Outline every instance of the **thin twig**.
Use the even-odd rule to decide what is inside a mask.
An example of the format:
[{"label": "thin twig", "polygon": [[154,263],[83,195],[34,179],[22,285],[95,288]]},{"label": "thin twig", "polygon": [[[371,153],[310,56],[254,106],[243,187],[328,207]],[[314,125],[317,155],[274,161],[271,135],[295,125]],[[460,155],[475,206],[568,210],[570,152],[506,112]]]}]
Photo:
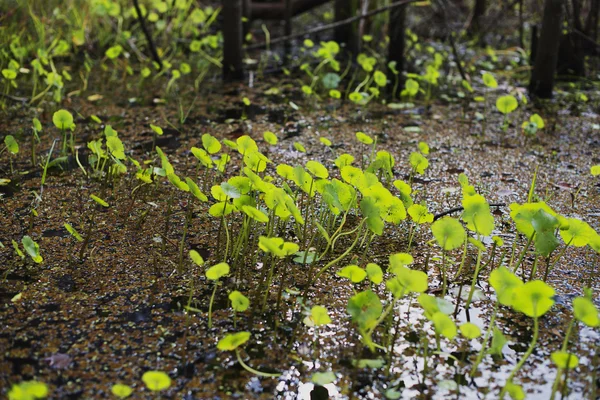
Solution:
[{"label": "thin twig", "polygon": [[[289,35],[270,40],[269,45],[277,44],[283,42],[289,41],[307,35],[311,35],[336,28],[362,19],[367,18],[400,6],[416,2],[421,0],[400,0],[386,6],[381,7],[364,14],[359,15],[313,29],[291,35]],[[253,50],[267,47],[267,43],[264,42],[245,47],[246,50]]]},{"label": "thin twig", "polygon": [[156,61],[159,66],[160,71],[163,67],[161,60],[155,48],[154,43],[150,34],[145,24],[144,18],[142,15],[138,0],[133,0],[134,6],[135,7],[139,23],[148,43],[149,49],[151,53],[153,59]]},{"label": "thin twig", "polygon": [[[434,221],[437,220],[442,217],[456,212],[462,211],[465,209],[462,207],[457,207],[450,209],[434,215]],[[489,204],[490,207],[502,207],[506,206],[506,203],[492,203],[494,204]]]}]

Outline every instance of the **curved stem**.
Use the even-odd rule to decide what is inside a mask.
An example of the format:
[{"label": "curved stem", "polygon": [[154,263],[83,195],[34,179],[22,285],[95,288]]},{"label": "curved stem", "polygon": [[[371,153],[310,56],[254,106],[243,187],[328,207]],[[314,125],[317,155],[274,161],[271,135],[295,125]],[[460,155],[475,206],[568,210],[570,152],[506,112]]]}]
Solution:
[{"label": "curved stem", "polygon": [[507,390],[507,385],[512,382],[513,379],[516,374],[522,367],[528,358],[532,353],[534,349],[538,339],[539,331],[539,324],[538,317],[534,317],[534,333],[529,347],[524,355],[511,372],[505,384],[505,385],[500,394],[499,399],[502,400]]},{"label": "curved stem", "polygon": [[215,282],[214,288],[211,296],[209,304],[208,325],[209,328],[212,328],[212,309],[213,303],[217,288],[218,284],[219,283]]},{"label": "curved stem", "polygon": [[237,359],[241,366],[248,371],[256,375],[264,377],[277,377],[281,375],[280,373],[268,373],[259,371],[247,365],[242,359],[240,355],[239,349],[235,349],[236,353]]}]

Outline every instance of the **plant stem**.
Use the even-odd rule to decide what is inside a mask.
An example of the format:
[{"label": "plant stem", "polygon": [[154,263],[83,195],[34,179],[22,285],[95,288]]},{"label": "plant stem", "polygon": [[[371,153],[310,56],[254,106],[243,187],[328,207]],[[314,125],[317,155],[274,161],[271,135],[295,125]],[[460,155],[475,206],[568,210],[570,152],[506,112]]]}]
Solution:
[{"label": "plant stem", "polygon": [[500,394],[499,399],[502,400],[506,394],[507,388],[507,384],[512,382],[513,379],[516,374],[522,367],[528,358],[532,353],[534,349],[538,339],[539,331],[539,318],[534,316],[534,331],[531,343],[526,352],[511,372]]},{"label": "plant stem", "polygon": [[212,308],[214,299],[218,285],[218,282],[215,282],[214,288],[211,296],[209,304],[208,319],[208,328],[212,328]]},{"label": "plant stem", "polygon": [[234,350],[236,351],[237,359],[241,366],[248,371],[258,376],[267,377],[277,377],[281,375],[280,373],[268,373],[262,372],[252,368],[245,363],[242,359],[240,355],[239,349]]},{"label": "plant stem", "polygon": [[470,377],[473,378],[478,366],[482,361],[486,353],[489,336],[493,329],[499,305],[500,303],[496,302],[493,310],[489,325],[484,338],[482,342],[482,347],[478,355],[476,360],[473,365],[471,370]]},{"label": "plant stem", "polygon": [[[562,346],[561,351],[566,352],[568,346],[568,342],[571,332],[575,322],[575,318],[572,318],[569,324]],[[554,398],[560,382],[560,376],[563,370],[562,368],[558,367],[556,377],[553,384],[551,393],[550,400],[554,400]],[[565,385],[567,384],[566,379],[566,372],[565,375]],[[567,367],[568,365],[570,360],[567,360]]]}]

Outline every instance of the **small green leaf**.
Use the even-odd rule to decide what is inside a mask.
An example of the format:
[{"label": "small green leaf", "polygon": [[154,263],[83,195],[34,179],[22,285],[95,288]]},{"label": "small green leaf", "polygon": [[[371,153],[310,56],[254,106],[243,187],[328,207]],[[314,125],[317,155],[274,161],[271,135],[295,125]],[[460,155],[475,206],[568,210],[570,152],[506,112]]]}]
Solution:
[{"label": "small green leaf", "polygon": [[431,226],[432,232],[439,246],[448,251],[453,250],[461,246],[465,242],[466,233],[459,221],[450,217],[445,217],[434,222]]},{"label": "small green leaf", "polygon": [[326,308],[322,306],[317,305],[312,307],[310,316],[315,326],[318,326],[330,324],[332,322],[329,316]]},{"label": "small green leaf", "polygon": [[263,134],[264,141],[273,146],[277,144],[278,143],[278,139],[274,132],[269,131],[265,131]]},{"label": "small green leaf", "polygon": [[94,200],[95,202],[104,207],[109,207],[109,205],[107,202],[100,198],[92,194],[91,196],[90,194],[90,198]]},{"label": "small green leaf", "polygon": [[4,142],[9,152],[14,155],[18,154],[19,150],[19,146],[18,144],[12,135],[8,135],[4,138]]},{"label": "small green leaf", "polygon": [[217,345],[217,349],[224,351],[231,351],[236,349],[240,346],[248,341],[252,333],[246,331],[242,331],[234,334],[227,334],[224,338],[220,339]]},{"label": "small green leaf", "polygon": [[466,323],[461,324],[459,328],[462,335],[463,336],[468,339],[474,339],[481,336],[481,332],[480,328],[476,325],[470,322],[466,322]]},{"label": "small green leaf", "polygon": [[346,278],[350,280],[351,282],[356,283],[362,282],[367,276],[367,272],[363,269],[356,265],[349,265],[339,270],[337,273],[338,276]]},{"label": "small green leaf", "polygon": [[222,146],[220,142],[214,137],[208,133],[204,134],[203,134],[201,139],[202,141],[203,146],[209,154],[214,154],[220,151]]},{"label": "small green leaf", "polygon": [[318,372],[313,374],[311,378],[311,381],[316,385],[318,385],[323,386],[334,382],[337,378],[334,372],[330,371],[326,372]]},{"label": "small green leaf", "polygon": [[81,242],[83,241],[83,237],[78,233],[76,229],[71,226],[70,224],[66,223],[64,223],[64,226],[67,230],[77,241]]},{"label": "small green leaf", "polygon": [[41,263],[43,260],[42,256],[40,254],[39,250],[39,246],[31,237],[26,235],[22,239],[22,243],[23,247],[27,253],[33,260],[33,261],[37,263]]},{"label": "small green leaf", "polygon": [[189,256],[194,263],[199,266],[203,265],[205,262],[201,255],[195,250],[190,250],[189,252]]},{"label": "small green leaf", "polygon": [[248,309],[250,303],[248,298],[245,296],[240,292],[236,290],[230,293],[228,297],[231,302],[232,307],[235,311],[239,312],[243,312]]},{"label": "small green leaf", "polygon": [[600,317],[599,313],[594,304],[589,298],[585,297],[578,297],[573,300],[573,310],[575,317],[586,325],[590,327],[596,327],[600,326]]},{"label": "small green leaf", "polygon": [[165,372],[159,371],[148,371],[143,374],[142,379],[148,389],[154,392],[162,391],[168,389],[171,385],[171,379]]},{"label": "small green leaf", "polygon": [[54,124],[57,128],[62,130],[69,129],[73,126],[73,117],[71,113],[66,110],[62,109],[57,111],[53,114],[53,119],[52,119]]},{"label": "small green leaf", "polygon": [[496,103],[496,107],[502,114],[506,115],[512,113],[518,106],[518,100],[513,96],[509,95],[507,96],[502,96],[497,99]]},{"label": "small green leaf", "polygon": [[368,135],[363,132],[356,132],[356,138],[362,143],[367,145],[371,145],[372,144],[374,140]]},{"label": "small green leaf", "polygon": [[484,73],[482,77],[484,85],[488,87],[489,88],[497,88],[498,86],[497,82],[493,75],[492,75],[489,73]]},{"label": "small green leaf", "polygon": [[133,390],[131,387],[123,384],[116,384],[111,387],[111,393],[117,397],[121,399],[124,399],[128,397],[132,394]]},{"label": "small green leaf", "polygon": [[573,369],[577,367],[579,363],[579,358],[575,354],[564,351],[556,351],[551,354],[551,358],[554,363],[560,368],[565,369]]},{"label": "small green leaf", "polygon": [[374,263],[368,263],[366,267],[367,277],[368,275],[369,280],[375,284],[380,284],[383,280],[383,272],[380,266]]},{"label": "small green leaf", "polygon": [[230,271],[230,267],[228,263],[222,262],[211,267],[207,270],[205,276],[206,274],[207,279],[215,281],[219,279],[224,276],[228,275]]},{"label": "small green leaf", "polygon": [[457,330],[456,325],[452,319],[447,315],[441,312],[437,312],[432,315],[431,319],[434,324],[435,329],[437,333],[445,337],[450,340],[454,339],[457,334]]}]

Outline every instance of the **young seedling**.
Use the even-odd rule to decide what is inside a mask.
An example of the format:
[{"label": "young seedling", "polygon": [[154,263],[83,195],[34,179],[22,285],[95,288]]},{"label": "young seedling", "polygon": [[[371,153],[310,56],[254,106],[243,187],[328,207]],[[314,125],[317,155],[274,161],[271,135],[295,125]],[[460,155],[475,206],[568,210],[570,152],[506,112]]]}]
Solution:
[{"label": "young seedling", "polygon": [[44,383],[36,381],[24,381],[18,384],[13,384],[10,391],[8,393],[8,398],[11,400],[25,400],[42,399],[48,396],[49,392],[47,385]]},{"label": "young seedling", "polygon": [[72,153],[74,153],[74,140],[73,131],[75,127],[73,117],[71,113],[66,110],[62,109],[53,113],[53,122],[56,127],[61,130],[62,137],[63,139],[61,151],[61,156],[67,156],[67,129],[71,129],[70,138],[70,144]]},{"label": "young seedling", "polygon": [[[525,353],[511,372],[506,382],[511,384],[514,377],[524,364],[533,351],[537,342],[539,335],[539,317],[543,316],[554,304],[554,298],[555,293],[554,289],[542,281],[536,280],[527,283],[514,289],[513,296],[512,308],[517,311],[521,312],[530,317],[534,320],[533,336],[530,345]],[[498,398],[503,399],[509,387],[507,384],[502,390]]]},{"label": "young seedling", "polygon": [[438,244],[442,249],[442,263],[441,267],[443,280],[442,293],[442,297],[446,295],[447,283],[446,260],[446,252],[451,251],[463,245],[465,239],[466,233],[459,221],[450,217],[445,217],[434,222],[431,226],[431,230]]},{"label": "young seedling", "polygon": [[37,163],[36,152],[36,146],[40,143],[40,139],[39,135],[42,130],[42,125],[38,118],[33,118],[32,123],[32,129],[33,133],[31,137],[31,159],[32,167],[35,167]]},{"label": "young seedling", "polygon": [[240,292],[235,290],[230,293],[228,297],[231,302],[231,305],[234,311],[234,328],[238,327],[237,326],[237,312],[243,312],[247,310],[250,304],[249,299]]},{"label": "young seedling", "polygon": [[505,96],[502,96],[498,98],[496,102],[496,106],[497,110],[503,114],[504,116],[502,128],[505,133],[508,129],[509,123],[509,117],[508,119],[509,114],[516,110],[518,106],[518,101],[514,96],[509,95]]},{"label": "young seedling", "polygon": [[[82,260],[92,235],[95,225],[94,223],[97,212],[94,210],[90,219],[87,231],[80,250],[79,254],[79,258]],[[90,197],[96,204],[104,208],[108,208],[109,204],[105,201],[97,196],[92,194]]]},{"label": "young seedling", "polygon": [[150,391],[158,393],[167,389],[171,386],[171,379],[167,373],[160,371],[147,371],[142,375],[142,380],[146,386]]},{"label": "young seedling", "polygon": [[12,157],[17,155],[19,151],[19,146],[17,142],[13,136],[11,135],[7,135],[4,139],[5,148],[1,151],[0,150],[0,154],[2,154],[2,152],[6,150],[10,153],[9,157],[10,167],[10,172],[12,176],[14,174],[13,165],[13,161]]},{"label": "young seedling", "polygon": [[211,267],[207,270],[205,274],[207,279],[215,282],[213,291],[210,300],[209,304],[208,319],[208,327],[212,329],[212,308],[214,300],[215,295],[219,284],[219,279],[229,274],[230,268],[229,264],[222,262]]},{"label": "young seedling", "polygon": [[153,136],[152,147],[151,151],[155,151],[156,146],[156,142],[157,136],[162,136],[163,134],[163,130],[161,127],[151,124],[149,126],[153,132]]},{"label": "young seedling", "polygon": [[124,384],[117,383],[119,384],[114,384],[111,388],[111,393],[115,396],[120,399],[124,399],[128,397],[133,393],[133,389],[129,386]]},{"label": "young seedling", "polygon": [[241,366],[248,371],[258,376],[265,377],[277,377],[281,375],[280,373],[268,373],[259,371],[247,365],[243,360],[240,354],[239,347],[247,342],[251,336],[250,332],[243,331],[233,334],[227,334],[224,338],[220,339],[217,345],[217,348],[222,351],[235,351],[236,353],[237,359]]}]

